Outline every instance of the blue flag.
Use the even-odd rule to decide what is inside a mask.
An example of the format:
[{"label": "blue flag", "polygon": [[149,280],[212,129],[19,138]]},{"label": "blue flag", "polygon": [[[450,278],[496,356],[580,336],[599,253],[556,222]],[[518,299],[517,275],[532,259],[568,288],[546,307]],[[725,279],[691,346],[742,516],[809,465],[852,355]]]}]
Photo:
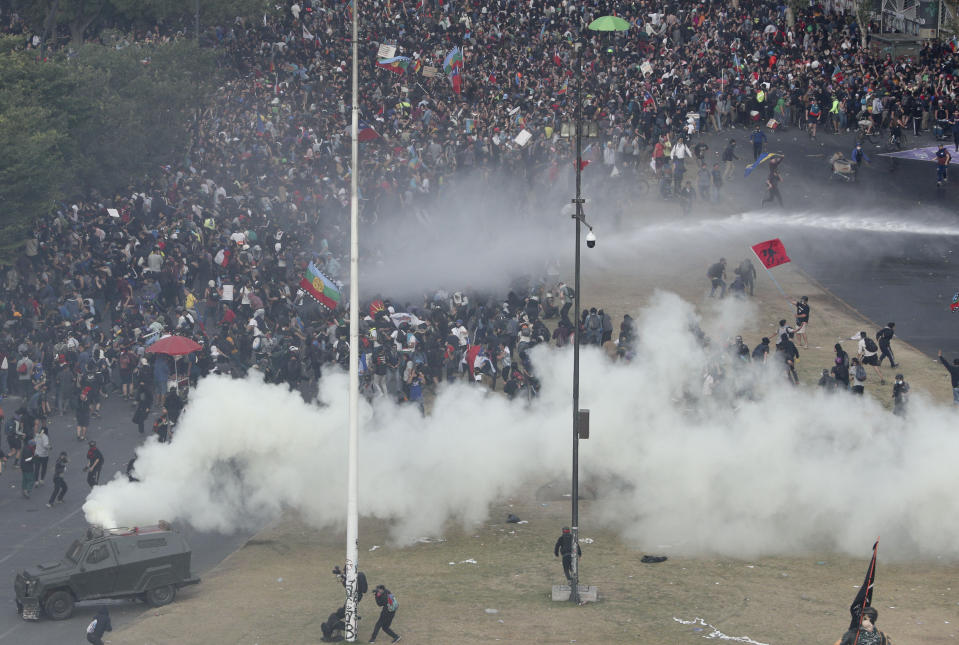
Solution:
[{"label": "blue flag", "polygon": [[748,177],[751,173],[754,170],[762,163],[770,160],[774,158],[784,156],[780,153],[771,153],[767,152],[761,154],[757,160],[746,168],[745,171],[744,177]]}]

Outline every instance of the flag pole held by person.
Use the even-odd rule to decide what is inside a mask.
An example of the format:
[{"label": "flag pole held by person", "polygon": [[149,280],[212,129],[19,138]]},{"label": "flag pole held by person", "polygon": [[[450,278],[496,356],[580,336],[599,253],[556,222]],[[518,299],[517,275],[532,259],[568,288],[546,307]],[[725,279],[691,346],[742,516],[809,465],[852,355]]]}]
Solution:
[{"label": "flag pole held by person", "polygon": [[785,293],[770,271],[771,268],[787,263],[791,261],[787,254],[784,245],[778,237],[770,240],[753,245],[751,248],[764,267],[767,273],[783,297],[788,299]]}]

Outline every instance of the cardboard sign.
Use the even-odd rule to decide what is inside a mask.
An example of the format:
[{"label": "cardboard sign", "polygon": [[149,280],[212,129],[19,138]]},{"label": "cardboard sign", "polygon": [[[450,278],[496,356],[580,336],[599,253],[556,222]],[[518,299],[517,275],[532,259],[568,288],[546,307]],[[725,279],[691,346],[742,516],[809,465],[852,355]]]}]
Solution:
[{"label": "cardboard sign", "polygon": [[653,73],[653,67],[648,61],[644,61],[640,66],[640,69],[644,76],[649,75]]},{"label": "cardboard sign", "polygon": [[532,137],[531,133],[525,129],[524,129],[515,137],[514,142],[521,147],[525,146]]},{"label": "cardboard sign", "polygon": [[377,56],[380,58],[391,58],[395,56],[396,46],[387,44],[381,44],[378,49]]},{"label": "cardboard sign", "polygon": [[422,69],[422,75],[428,78],[432,78],[438,75],[438,68],[431,66],[424,66]]},{"label": "cardboard sign", "polygon": [[113,208],[107,208],[108,215],[115,218],[119,218],[121,216],[120,215],[117,209]]}]

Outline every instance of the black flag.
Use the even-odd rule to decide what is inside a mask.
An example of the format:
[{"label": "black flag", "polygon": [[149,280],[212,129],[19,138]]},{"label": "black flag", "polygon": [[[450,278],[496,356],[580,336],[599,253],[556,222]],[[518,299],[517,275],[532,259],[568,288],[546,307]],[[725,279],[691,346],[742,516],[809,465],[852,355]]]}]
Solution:
[{"label": "black flag", "polygon": [[861,620],[862,613],[865,608],[870,606],[873,592],[873,587],[875,579],[877,554],[879,539],[877,539],[873,546],[873,554],[863,583],[850,607],[851,619],[849,630],[858,630]]}]

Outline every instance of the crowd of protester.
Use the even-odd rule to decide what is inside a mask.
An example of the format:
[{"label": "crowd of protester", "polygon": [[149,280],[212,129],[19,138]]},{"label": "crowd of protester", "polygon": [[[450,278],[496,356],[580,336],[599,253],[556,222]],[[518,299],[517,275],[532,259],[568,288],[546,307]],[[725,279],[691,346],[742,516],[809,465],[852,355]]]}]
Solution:
[{"label": "crowd of protester", "polygon": [[[130,400],[140,432],[152,414],[162,439],[171,438],[189,383],[213,371],[240,374],[259,369],[267,380],[307,391],[326,370],[347,367],[348,329],[343,308],[328,312],[298,286],[310,262],[339,285],[345,280],[350,196],[350,3],[301,1],[258,19],[239,19],[206,32],[227,78],[202,114],[195,142],[181,164],[159,168],[153,180],[113,196],[85,186],[40,221],[0,281],[0,393],[6,397],[9,455],[36,450],[36,437],[52,415],[75,415],[79,441],[109,393]],[[627,184],[649,168],[680,173],[674,187],[681,190],[684,162],[704,149],[684,142],[705,133],[781,125],[805,127],[813,115],[827,131],[845,131],[868,119],[879,129],[904,119],[917,131],[942,125],[940,116],[957,112],[954,43],[926,43],[917,57],[894,59],[862,45],[862,33],[851,13],[816,3],[797,9],[775,2],[694,3],[690,2],[424,2],[415,3],[363,2],[360,101],[364,133],[360,164],[363,226],[391,226],[415,213],[455,204],[455,183],[468,173],[501,193],[509,193],[520,214],[537,208],[528,198],[535,187],[548,189],[570,175],[571,144],[558,135],[581,82],[585,119],[598,124],[599,138],[583,155],[600,176]],[[577,323],[586,343],[613,343],[622,358],[632,357],[635,331],[628,315],[616,329],[609,315],[593,308],[571,314],[572,292],[566,285],[534,278],[517,281],[508,295],[435,291],[414,302],[382,296],[364,304],[362,330],[364,390],[369,396],[387,395],[423,405],[424,390],[459,377],[505,389],[510,396],[534,395],[537,383],[527,349],[538,343],[567,344]],[[178,361],[145,350],[167,333],[190,336],[204,348]],[[597,16],[616,13],[632,25],[625,34],[591,32],[585,27]],[[402,75],[375,65],[381,43],[410,59]],[[463,51],[456,92],[442,62],[454,46]],[[5,33],[23,34],[28,49],[38,44],[15,15],[3,15]],[[125,46],[147,47],[170,36],[158,28],[125,41]],[[731,146],[724,173],[714,164],[700,189],[728,177],[736,154]],[[523,146],[515,139],[525,129],[531,136]],[[378,254],[366,241],[363,254]]]}]

